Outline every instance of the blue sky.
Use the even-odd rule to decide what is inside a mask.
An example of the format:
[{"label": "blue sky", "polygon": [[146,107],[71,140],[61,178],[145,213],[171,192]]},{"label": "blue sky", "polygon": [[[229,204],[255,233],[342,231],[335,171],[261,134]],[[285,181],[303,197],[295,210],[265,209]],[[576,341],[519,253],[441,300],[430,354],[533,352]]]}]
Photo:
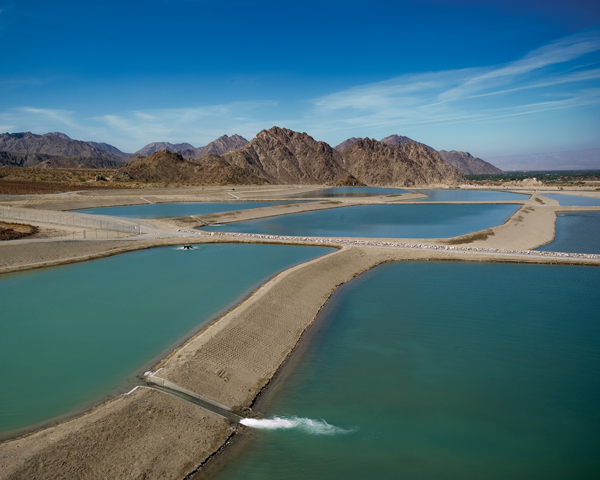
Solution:
[{"label": "blue sky", "polygon": [[81,2],[59,1],[0,0],[0,132],[63,132],[76,139],[104,141],[130,153],[153,141],[188,142],[199,147],[224,134],[240,134],[250,139],[262,129],[276,125],[304,132],[334,145],[352,136],[380,138],[393,134],[405,135],[440,149],[465,150],[482,157],[600,147],[600,1],[479,0],[311,1],[304,2],[171,0]]}]

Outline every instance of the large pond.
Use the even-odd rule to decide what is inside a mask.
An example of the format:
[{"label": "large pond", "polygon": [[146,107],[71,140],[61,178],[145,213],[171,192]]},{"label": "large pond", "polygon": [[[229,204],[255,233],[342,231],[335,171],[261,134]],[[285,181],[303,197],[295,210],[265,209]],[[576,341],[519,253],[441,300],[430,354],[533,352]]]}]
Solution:
[{"label": "large pond", "polygon": [[0,433],[26,427],[90,405],[117,391],[126,391],[127,383],[184,338],[199,330],[202,325],[248,294],[272,275],[291,266],[327,253],[333,249],[267,245],[204,245],[190,251],[169,247],[134,252],[94,261],[18,274],[0,276],[0,304],[3,308],[0,326],[0,363],[4,368],[0,391]]},{"label": "large pond", "polygon": [[202,228],[206,231],[212,231],[299,236],[349,237],[386,238],[443,238],[456,236],[488,228],[502,224],[518,209],[517,205],[424,205],[375,205],[346,207],[300,213]]},{"label": "large pond", "polygon": [[589,267],[500,264],[469,264],[427,262],[387,264],[359,277],[337,291],[319,317],[314,335],[288,377],[271,391],[259,409],[269,417],[280,416],[271,427],[296,427],[286,429],[252,430],[243,452],[214,477],[219,480],[279,478],[294,479],[488,479],[595,479],[600,477],[600,416],[597,409],[600,402],[600,269]]},{"label": "large pond", "polygon": [[596,198],[573,195],[553,194],[545,194],[543,195],[554,200],[558,201],[560,206],[600,206],[600,198]]},{"label": "large pond", "polygon": [[458,190],[437,189],[433,190],[415,190],[428,196],[428,198],[415,200],[410,201],[433,202],[456,202],[479,201],[493,202],[496,201],[523,201],[528,199],[529,195],[520,194],[509,192],[477,190]]},{"label": "large pond", "polygon": [[410,193],[406,190],[393,188],[360,187],[359,187],[338,187],[334,188],[327,188],[319,189],[294,195],[291,197],[298,198],[320,198],[343,197],[368,197],[395,194]]},{"label": "large pond", "polygon": [[283,204],[288,204],[293,202],[233,202],[208,202],[186,203],[171,203],[151,204],[111,207],[74,210],[79,213],[106,215],[135,219],[148,219],[171,218],[195,215],[199,215],[266,207]]},{"label": "large pond", "polygon": [[600,212],[566,212],[557,214],[556,229],[555,239],[549,244],[538,248],[538,250],[574,253],[600,254]]}]

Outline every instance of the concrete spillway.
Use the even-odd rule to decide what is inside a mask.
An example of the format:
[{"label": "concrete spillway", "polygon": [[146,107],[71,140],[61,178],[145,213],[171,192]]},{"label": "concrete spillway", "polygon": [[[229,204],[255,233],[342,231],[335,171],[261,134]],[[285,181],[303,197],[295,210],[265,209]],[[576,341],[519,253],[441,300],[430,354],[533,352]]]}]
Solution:
[{"label": "concrete spillway", "polygon": [[241,423],[244,418],[232,412],[230,408],[213,401],[207,398],[185,389],[174,383],[162,378],[150,374],[145,376],[145,379],[148,387],[158,390],[196,405],[237,423]]}]

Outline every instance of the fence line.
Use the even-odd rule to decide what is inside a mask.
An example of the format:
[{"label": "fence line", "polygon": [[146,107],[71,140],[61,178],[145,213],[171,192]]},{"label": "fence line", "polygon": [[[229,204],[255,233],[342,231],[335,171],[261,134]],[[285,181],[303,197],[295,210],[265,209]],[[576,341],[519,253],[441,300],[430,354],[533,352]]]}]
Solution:
[{"label": "fence line", "polygon": [[38,211],[0,206],[0,218],[25,221],[30,221],[83,228],[121,232],[129,234],[137,235],[141,233],[140,224],[95,218],[89,214],[82,214],[62,212]]}]

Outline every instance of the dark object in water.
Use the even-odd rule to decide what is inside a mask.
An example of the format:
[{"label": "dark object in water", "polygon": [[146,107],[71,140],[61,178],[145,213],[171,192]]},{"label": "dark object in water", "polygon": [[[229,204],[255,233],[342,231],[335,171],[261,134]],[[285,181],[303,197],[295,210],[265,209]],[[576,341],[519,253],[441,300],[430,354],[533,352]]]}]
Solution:
[{"label": "dark object in water", "polygon": [[183,245],[182,249],[185,250],[192,250],[192,246],[188,244],[184,245]]}]

